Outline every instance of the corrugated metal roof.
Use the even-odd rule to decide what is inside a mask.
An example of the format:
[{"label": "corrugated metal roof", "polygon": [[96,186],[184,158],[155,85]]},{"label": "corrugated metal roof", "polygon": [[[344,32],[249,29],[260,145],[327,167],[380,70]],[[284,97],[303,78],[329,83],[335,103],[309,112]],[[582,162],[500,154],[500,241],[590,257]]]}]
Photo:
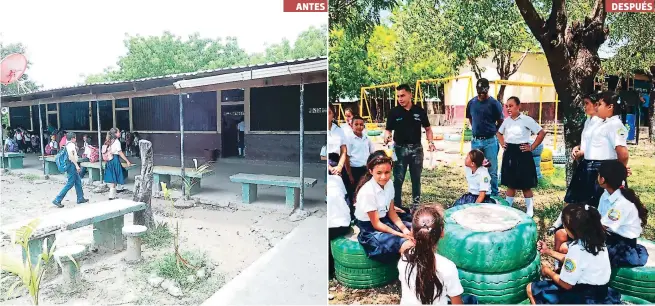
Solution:
[{"label": "corrugated metal roof", "polygon": [[171,85],[175,81],[186,79],[193,79],[202,77],[218,75],[240,71],[244,71],[252,69],[259,69],[291,64],[317,61],[327,59],[327,55],[319,57],[296,59],[278,62],[274,62],[254,65],[236,66],[222,68],[210,70],[205,70],[193,72],[173,74],[132,80],[105,82],[96,83],[46,89],[36,91],[17,95],[3,95],[2,98],[14,98],[38,94],[70,90],[76,90],[89,89],[100,86],[122,85],[134,83],[140,83],[159,80],[172,80]]}]

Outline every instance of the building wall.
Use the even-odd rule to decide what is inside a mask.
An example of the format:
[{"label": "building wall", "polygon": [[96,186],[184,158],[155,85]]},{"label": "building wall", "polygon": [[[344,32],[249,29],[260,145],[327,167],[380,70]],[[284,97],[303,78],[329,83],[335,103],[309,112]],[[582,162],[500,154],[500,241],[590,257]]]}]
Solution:
[{"label": "building wall", "polygon": [[[279,161],[298,162],[300,156],[299,152],[300,144],[298,134],[245,134],[246,159]],[[306,163],[316,162],[320,162],[320,152],[321,148],[326,142],[326,135],[323,134],[313,135],[304,135],[304,157]]]},{"label": "building wall", "polygon": [[[141,138],[152,142],[153,146],[154,160],[155,165],[180,166],[180,135],[169,133],[142,133]],[[185,134],[184,143],[185,141],[185,162],[187,166],[193,166],[192,158],[197,158],[199,163],[203,163],[207,161],[205,154],[205,149],[209,150],[216,149],[220,151],[221,145],[221,134],[214,133],[212,134]]]}]

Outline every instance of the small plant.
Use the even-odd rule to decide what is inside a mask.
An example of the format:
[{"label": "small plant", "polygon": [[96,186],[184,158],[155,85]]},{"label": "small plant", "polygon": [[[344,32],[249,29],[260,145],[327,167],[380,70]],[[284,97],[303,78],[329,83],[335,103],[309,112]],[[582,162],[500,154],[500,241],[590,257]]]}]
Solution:
[{"label": "small plant", "polygon": [[179,265],[179,258],[174,254],[168,253],[152,262],[147,267],[149,271],[155,271],[158,276],[174,280],[183,287],[187,287],[191,285],[187,280],[188,275],[195,275],[197,269],[194,267],[201,267],[206,265],[206,256],[203,254],[188,252],[184,252],[184,257],[188,259],[190,266],[183,265]]},{"label": "small plant", "polygon": [[21,177],[26,180],[31,182],[32,181],[38,180],[39,178],[39,176],[34,174],[26,174]]},{"label": "small plant", "polygon": [[156,222],[154,227],[145,234],[143,238],[143,242],[148,245],[152,247],[160,247],[170,242],[173,237],[173,235],[170,229],[168,224],[165,222]]},{"label": "small plant", "polygon": [[[197,180],[193,179],[195,178],[191,178],[183,177],[183,183],[185,187],[185,192],[184,196],[185,200],[191,199],[190,198],[190,190],[191,190],[193,186],[194,186],[201,181]],[[210,168],[212,166],[213,162],[210,161],[205,163],[200,166],[195,165],[195,171],[198,172],[203,172]]]},{"label": "small plant", "polygon": [[[39,305],[39,296],[41,281],[46,270],[46,267],[53,255],[55,248],[56,240],[48,250],[48,238],[44,239],[42,248],[43,252],[38,256],[38,262],[32,263],[29,243],[30,237],[41,221],[38,219],[34,219],[29,223],[16,231],[12,239],[13,243],[20,245],[25,255],[27,255],[23,261],[17,259],[4,253],[0,253],[0,267],[2,270],[18,276],[19,280],[12,285],[7,292],[7,297],[11,296],[17,286],[22,285],[27,288],[34,305]],[[69,257],[78,269],[79,268],[75,260],[71,257]],[[9,278],[12,276],[9,276],[1,281],[3,282]]]},{"label": "small plant", "polygon": [[[195,269],[198,269],[192,265],[186,260],[184,258],[180,253],[179,248],[179,223],[177,220],[175,224],[174,245],[174,251],[176,258],[176,264],[178,269],[182,269],[181,266],[188,267]],[[165,200],[169,201],[171,203],[171,207],[173,207],[174,203],[173,199],[172,199],[170,190],[167,188],[166,183],[161,182],[161,186],[163,194]]]}]

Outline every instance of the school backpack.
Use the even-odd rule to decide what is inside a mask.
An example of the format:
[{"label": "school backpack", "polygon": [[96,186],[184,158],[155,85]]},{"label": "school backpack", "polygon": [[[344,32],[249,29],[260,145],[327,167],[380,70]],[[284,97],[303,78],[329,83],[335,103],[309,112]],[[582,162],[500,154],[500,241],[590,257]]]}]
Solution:
[{"label": "school backpack", "polygon": [[[89,160],[91,162],[98,162],[99,158],[98,154],[98,150],[96,147],[89,145],[88,147],[89,151],[89,155],[87,156],[86,156]],[[103,159],[104,161],[104,158]]]},{"label": "school backpack", "polygon": [[46,155],[51,155],[52,151],[52,146],[49,144],[45,146],[44,150]]},{"label": "school backpack", "polygon": [[107,162],[112,160],[113,158],[113,154],[111,154],[110,146],[104,145],[102,147],[102,155],[103,161]]},{"label": "school backpack", "polygon": [[19,148],[17,142],[13,140],[10,140],[7,142],[8,150],[6,151],[16,153],[14,152],[19,152]]},{"label": "school backpack", "polygon": [[60,172],[65,172],[69,165],[69,160],[67,151],[64,147],[60,152],[58,152],[55,158],[55,160],[57,167]]}]

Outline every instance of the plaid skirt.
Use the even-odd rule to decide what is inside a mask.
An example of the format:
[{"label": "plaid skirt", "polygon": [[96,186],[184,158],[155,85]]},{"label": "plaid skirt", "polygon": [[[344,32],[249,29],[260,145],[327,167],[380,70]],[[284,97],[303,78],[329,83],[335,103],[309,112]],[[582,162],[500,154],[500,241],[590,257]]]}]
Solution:
[{"label": "plaid skirt", "polygon": [[574,285],[569,291],[559,286],[553,280],[545,280],[531,283],[531,290],[536,304],[621,304],[621,298],[620,293],[611,288],[607,285],[600,285],[578,284]]},{"label": "plaid skirt", "polygon": [[606,243],[611,266],[614,267],[636,267],[643,266],[647,263],[649,255],[647,249],[643,246],[637,243],[637,239],[629,239],[617,234],[608,232],[607,234]]}]

